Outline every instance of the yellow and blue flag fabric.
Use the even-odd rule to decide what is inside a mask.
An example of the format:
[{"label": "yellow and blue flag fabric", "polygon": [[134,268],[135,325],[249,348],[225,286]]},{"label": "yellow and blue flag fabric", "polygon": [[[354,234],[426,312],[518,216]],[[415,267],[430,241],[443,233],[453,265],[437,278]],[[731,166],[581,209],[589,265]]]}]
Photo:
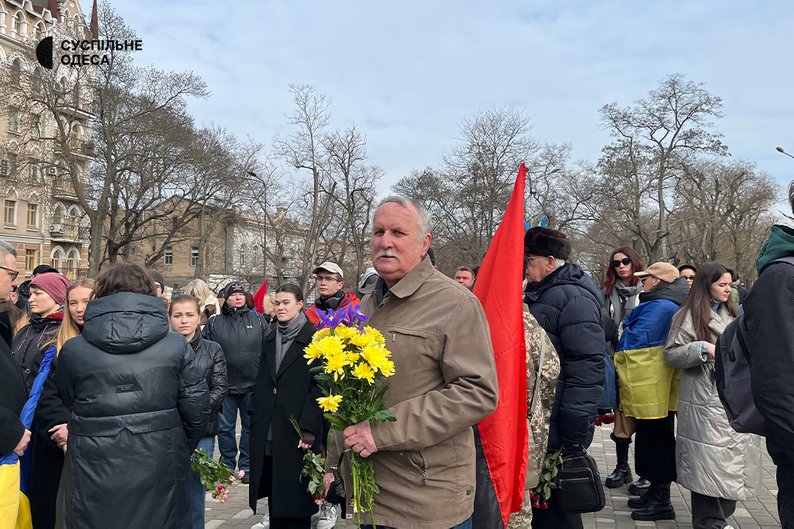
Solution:
[{"label": "yellow and blue flag fabric", "polygon": [[[32,522],[30,506],[28,498],[30,471],[30,452],[29,448],[21,458],[14,453],[9,454],[0,458],[0,529],[32,529]],[[27,401],[20,415],[20,420],[26,429],[30,429],[35,411],[46,380],[50,372],[55,354],[55,348],[51,347],[45,353]]]}]

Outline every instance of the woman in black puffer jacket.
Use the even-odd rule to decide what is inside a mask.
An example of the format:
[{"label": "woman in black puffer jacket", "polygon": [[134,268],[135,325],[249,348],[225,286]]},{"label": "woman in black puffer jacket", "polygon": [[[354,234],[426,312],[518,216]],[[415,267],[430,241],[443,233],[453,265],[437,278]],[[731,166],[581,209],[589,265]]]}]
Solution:
[{"label": "woman in black puffer jacket", "polygon": [[67,529],[111,526],[117,529],[161,528],[184,529],[190,527],[187,487],[191,453],[205,431],[210,405],[208,386],[191,347],[181,335],[169,331],[168,316],[160,299],[155,296],[154,280],[138,265],[120,262],[96,280],[95,298],[88,305],[82,334],[65,343],[60,353],[54,380],[64,404],[72,410],[64,470],[59,492],[56,527]]},{"label": "woman in black puffer jacket", "polygon": [[[210,391],[210,417],[198,447],[212,457],[214,452],[214,438],[218,432],[218,413],[228,388],[225,358],[221,346],[216,342],[203,339],[198,331],[202,313],[199,300],[191,295],[180,295],[172,300],[169,310],[169,317],[172,330],[184,336],[191,346],[196,356],[196,360],[204,375]],[[193,529],[203,529],[205,525],[205,491],[197,472],[191,472],[189,487],[192,523]]]}]

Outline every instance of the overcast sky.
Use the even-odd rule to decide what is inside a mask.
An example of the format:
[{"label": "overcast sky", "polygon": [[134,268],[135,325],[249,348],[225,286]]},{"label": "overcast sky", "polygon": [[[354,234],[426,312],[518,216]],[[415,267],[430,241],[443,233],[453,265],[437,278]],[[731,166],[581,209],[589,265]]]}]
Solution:
[{"label": "overcast sky", "polygon": [[[354,124],[368,136],[369,163],[381,166],[387,172],[381,192],[412,170],[439,164],[442,153],[454,146],[460,120],[488,107],[516,107],[532,117],[534,136],[542,141],[572,144],[574,158],[595,161],[609,137],[599,124],[599,107],[614,100],[624,106],[643,96],[668,74],[680,72],[722,98],[724,117],[716,124],[735,158],[752,161],[783,184],[794,178],[794,161],[774,151],[778,144],[794,154],[794,45],[794,9],[790,1],[549,1],[404,0],[399,2],[298,0],[270,1],[240,0],[112,0],[113,5],[145,43],[136,62],[174,70],[192,70],[206,81],[213,95],[206,100],[191,102],[190,108],[199,123],[222,125],[242,137],[249,135],[269,146],[274,135],[287,133],[285,115],[292,111],[288,84],[311,84],[331,99],[332,125],[340,128]],[[90,0],[81,0],[86,14],[90,13]]]}]

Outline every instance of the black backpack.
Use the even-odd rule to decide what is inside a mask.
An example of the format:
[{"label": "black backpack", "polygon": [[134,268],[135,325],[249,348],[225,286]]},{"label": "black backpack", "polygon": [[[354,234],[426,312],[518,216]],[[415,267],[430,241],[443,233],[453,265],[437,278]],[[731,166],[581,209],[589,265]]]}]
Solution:
[{"label": "black backpack", "polygon": [[[744,312],[741,313],[728,325],[717,340],[715,360],[715,376],[717,390],[731,426],[736,431],[742,433],[750,433],[765,436],[765,420],[756,407],[753,399],[751,385],[751,359],[746,342],[747,328],[744,318]],[[770,263],[785,262],[794,266],[794,255],[775,260]]]}]

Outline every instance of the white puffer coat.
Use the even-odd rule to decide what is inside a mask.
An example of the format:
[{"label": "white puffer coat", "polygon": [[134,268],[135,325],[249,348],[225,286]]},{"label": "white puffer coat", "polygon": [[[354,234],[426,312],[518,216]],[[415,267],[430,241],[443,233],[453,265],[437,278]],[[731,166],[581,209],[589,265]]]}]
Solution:
[{"label": "white puffer coat", "polygon": [[[703,341],[696,340],[691,315],[687,313],[680,325],[676,326],[678,313],[670,330],[664,353],[666,361],[671,365],[682,369],[680,388],[676,450],[677,472],[677,482],[691,491],[707,496],[733,500],[744,500],[755,496],[761,484],[763,439],[756,435],[738,433],[731,428],[717,392],[714,375],[714,362],[706,359],[706,354],[701,352]],[[720,305],[718,313],[713,312],[709,327],[712,334],[710,342],[714,343],[732,318],[724,305]]]}]

